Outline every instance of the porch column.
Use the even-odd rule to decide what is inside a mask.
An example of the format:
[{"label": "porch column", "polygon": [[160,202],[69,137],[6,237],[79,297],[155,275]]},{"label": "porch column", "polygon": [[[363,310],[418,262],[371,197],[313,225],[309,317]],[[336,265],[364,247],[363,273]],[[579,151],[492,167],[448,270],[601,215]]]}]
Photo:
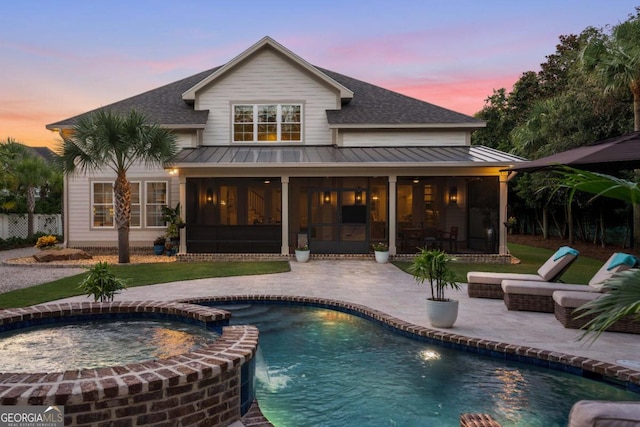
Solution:
[{"label": "porch column", "polygon": [[[178,179],[179,183],[179,200],[182,212],[180,214],[182,218],[186,221],[187,212],[186,211],[187,204],[186,203],[186,177],[183,175],[179,175]],[[179,229],[180,236],[179,253],[186,253],[186,228]]]},{"label": "porch column", "polygon": [[288,235],[289,237],[289,219],[288,215],[289,211],[289,176],[281,176],[281,198],[282,196],[281,205],[281,240],[282,238],[281,253],[283,255],[289,255]]},{"label": "porch column", "polygon": [[499,233],[499,255],[508,255],[507,238],[507,231],[504,225],[507,219],[508,186],[509,176],[508,172],[504,171],[500,171],[499,176],[499,219],[498,223]]},{"label": "porch column", "polygon": [[393,175],[388,177],[389,189],[388,199],[389,201],[388,225],[389,231],[389,251],[390,255],[397,255],[396,243],[397,229],[396,231],[397,223],[397,217],[396,219],[397,211],[397,176]]}]

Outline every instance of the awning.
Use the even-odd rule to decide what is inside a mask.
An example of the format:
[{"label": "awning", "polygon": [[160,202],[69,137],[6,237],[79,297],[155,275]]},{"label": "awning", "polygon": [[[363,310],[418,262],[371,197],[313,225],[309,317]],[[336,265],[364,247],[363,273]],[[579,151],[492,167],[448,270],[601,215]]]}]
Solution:
[{"label": "awning", "polygon": [[484,166],[509,167],[524,161],[523,158],[482,146],[445,146],[423,147],[347,147],[325,146],[253,146],[205,146],[183,149],[170,163],[176,167],[235,166],[260,167],[298,167],[320,166],[325,167],[336,166],[340,167],[355,166],[448,166],[455,167]]},{"label": "awning", "polygon": [[629,169],[640,167],[640,131],[598,142],[592,145],[585,146],[574,149],[513,166],[509,169],[515,171],[529,172],[563,165],[592,170]]}]

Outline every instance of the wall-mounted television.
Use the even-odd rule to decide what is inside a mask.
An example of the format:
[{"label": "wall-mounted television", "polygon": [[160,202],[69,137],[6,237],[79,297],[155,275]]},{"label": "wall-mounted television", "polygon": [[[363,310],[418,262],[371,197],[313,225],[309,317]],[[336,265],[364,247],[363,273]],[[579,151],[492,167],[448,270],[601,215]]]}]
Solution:
[{"label": "wall-mounted television", "polygon": [[342,215],[342,223],[362,224],[366,224],[367,220],[366,215],[366,206],[362,205],[347,205],[342,207],[341,213]]}]

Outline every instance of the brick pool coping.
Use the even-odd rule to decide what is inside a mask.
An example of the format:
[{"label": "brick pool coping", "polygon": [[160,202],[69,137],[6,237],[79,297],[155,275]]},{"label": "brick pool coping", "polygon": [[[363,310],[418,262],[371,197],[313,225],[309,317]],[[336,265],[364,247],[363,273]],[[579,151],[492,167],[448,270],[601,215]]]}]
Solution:
[{"label": "brick pool coping", "polygon": [[196,304],[215,303],[275,303],[305,305],[338,310],[371,320],[402,335],[447,347],[490,356],[507,360],[522,362],[565,372],[587,378],[611,383],[636,393],[640,393],[640,371],[590,358],[535,348],[470,337],[417,325],[407,322],[366,306],[333,299],[284,295],[261,295],[241,295],[219,296],[182,299],[178,301]]},{"label": "brick pool coping", "polygon": [[[59,318],[67,319],[92,317],[103,318],[108,315],[131,314],[165,318],[183,317],[210,326],[219,323],[223,333],[212,343],[191,352],[163,359],[106,368],[69,370],[64,372],[44,373],[0,373],[0,405],[65,405],[65,425],[72,425],[105,422],[120,425],[136,425],[165,422],[187,425],[207,421],[207,425],[225,426],[240,419],[243,378],[242,370],[254,359],[258,343],[258,329],[252,326],[224,326],[231,313],[206,307],[177,302],[140,301],[104,303],[61,303],[0,310],[0,330],[14,330],[17,324],[24,327],[34,324],[55,324],[54,319]],[[250,395],[249,404],[254,400]]]}]

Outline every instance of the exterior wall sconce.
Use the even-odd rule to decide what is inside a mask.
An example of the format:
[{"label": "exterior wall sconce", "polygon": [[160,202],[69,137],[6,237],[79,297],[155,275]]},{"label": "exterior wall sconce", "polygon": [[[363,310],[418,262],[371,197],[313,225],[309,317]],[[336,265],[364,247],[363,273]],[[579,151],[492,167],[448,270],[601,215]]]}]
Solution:
[{"label": "exterior wall sconce", "polygon": [[356,191],[355,192],[355,203],[357,204],[361,204],[362,202],[362,191],[358,190]]},{"label": "exterior wall sconce", "polygon": [[452,204],[457,204],[458,200],[458,196],[457,187],[453,186],[452,186],[449,191],[449,203]]},{"label": "exterior wall sconce", "polygon": [[210,204],[213,204],[213,190],[210,188],[208,188],[206,192],[206,202]]},{"label": "exterior wall sconce", "polygon": [[323,194],[323,201],[326,205],[327,204],[331,202],[331,192],[329,191],[325,191]]}]

